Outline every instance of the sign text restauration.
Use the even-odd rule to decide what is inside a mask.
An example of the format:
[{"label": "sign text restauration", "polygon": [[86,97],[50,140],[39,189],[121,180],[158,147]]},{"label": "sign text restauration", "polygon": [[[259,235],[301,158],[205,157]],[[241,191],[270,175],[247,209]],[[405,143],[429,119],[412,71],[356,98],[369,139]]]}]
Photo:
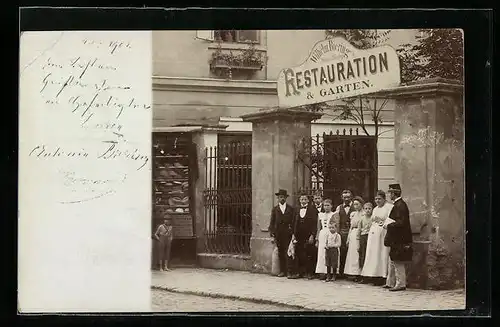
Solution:
[{"label": "sign text restauration", "polygon": [[313,48],[308,59],[302,65],[292,68],[286,68],[281,71],[278,78],[278,94],[280,107],[293,107],[345,98],[374,92],[399,85],[400,81],[400,73],[399,60],[396,52],[392,47],[383,46],[366,50],[360,50],[355,48],[345,40],[341,38],[336,38],[318,42]]}]

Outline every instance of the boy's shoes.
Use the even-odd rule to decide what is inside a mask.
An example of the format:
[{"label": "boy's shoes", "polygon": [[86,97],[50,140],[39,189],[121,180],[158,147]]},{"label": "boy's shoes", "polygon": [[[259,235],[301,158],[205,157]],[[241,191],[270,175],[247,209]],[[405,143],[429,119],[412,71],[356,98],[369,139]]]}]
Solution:
[{"label": "boy's shoes", "polygon": [[311,274],[307,274],[306,278],[309,280],[315,279],[313,278],[315,277]]},{"label": "boy's shoes", "polygon": [[319,278],[321,280],[326,280],[327,277],[326,274],[321,274]]},{"label": "boy's shoes", "polygon": [[284,273],[280,273],[276,276],[279,277],[285,277],[285,274]]},{"label": "boy's shoes", "polygon": [[335,281],[336,280],[336,276],[334,275],[332,275],[330,279],[330,281]]},{"label": "boy's shoes", "polygon": [[165,270],[162,268],[160,268],[159,271],[162,272]]},{"label": "boy's shoes", "polygon": [[297,279],[301,277],[297,274],[292,274],[287,277],[289,279]]},{"label": "boy's shoes", "polygon": [[393,287],[395,288],[390,288],[389,291],[401,291],[406,290],[406,287]]},{"label": "boy's shoes", "polygon": [[392,287],[388,285],[384,285],[383,287],[382,285],[382,288],[387,289],[392,289]]}]

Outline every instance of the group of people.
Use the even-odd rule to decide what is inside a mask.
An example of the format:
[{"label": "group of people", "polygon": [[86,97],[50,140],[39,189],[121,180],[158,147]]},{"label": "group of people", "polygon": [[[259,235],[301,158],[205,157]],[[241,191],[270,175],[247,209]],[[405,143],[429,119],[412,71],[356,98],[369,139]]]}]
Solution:
[{"label": "group of people", "polygon": [[288,195],[287,190],[280,190],[276,194],[279,204],[272,209],[269,230],[277,249],[280,270],[279,277],[315,279],[319,278],[327,282],[345,278],[358,282],[378,285],[393,291],[406,290],[406,263],[412,260],[412,237],[408,207],[401,197],[401,188],[399,184],[390,184],[388,192],[392,204],[386,201],[386,194],[383,190],[376,191],[375,206],[370,202],[366,202],[359,196],[353,197],[351,190],[344,190],[341,197],[343,202],[334,209],[332,199],[323,199],[321,193],[314,194],[312,202],[307,194],[300,194],[299,199],[300,208],[296,209],[287,203]]}]

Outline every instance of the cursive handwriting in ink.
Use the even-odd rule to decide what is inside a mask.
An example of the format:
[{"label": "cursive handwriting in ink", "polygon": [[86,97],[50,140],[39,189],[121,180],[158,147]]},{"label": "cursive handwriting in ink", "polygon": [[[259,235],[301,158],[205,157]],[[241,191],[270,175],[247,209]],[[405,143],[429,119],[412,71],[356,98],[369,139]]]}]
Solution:
[{"label": "cursive handwriting in ink", "polygon": [[126,158],[143,163],[136,169],[138,170],[142,169],[146,165],[149,160],[149,157],[140,153],[139,149],[135,148],[133,152],[127,149],[119,149],[117,141],[103,141],[103,143],[109,144],[103,153],[98,156],[97,158],[106,160],[120,158]]},{"label": "cursive handwriting in ink", "polygon": [[30,151],[29,156],[34,156],[40,158],[47,158],[66,157],[75,158],[73,157],[80,158],[87,158],[89,155],[89,153],[83,149],[76,151],[69,150],[63,149],[59,146],[52,150],[48,149],[46,145],[37,145]]},{"label": "cursive handwriting in ink", "polygon": [[127,179],[127,174],[124,174],[122,178],[118,179],[100,179],[88,178],[79,176],[73,171],[60,171],[65,179],[65,185],[74,185],[72,184],[89,185],[94,186],[107,185],[115,183],[122,183]]},{"label": "cursive handwriting in ink", "polygon": [[116,193],[116,191],[114,190],[108,190],[96,196],[93,196],[91,197],[78,200],[66,201],[61,201],[58,203],[65,204],[71,204],[82,203],[98,199],[104,197],[104,196]]}]

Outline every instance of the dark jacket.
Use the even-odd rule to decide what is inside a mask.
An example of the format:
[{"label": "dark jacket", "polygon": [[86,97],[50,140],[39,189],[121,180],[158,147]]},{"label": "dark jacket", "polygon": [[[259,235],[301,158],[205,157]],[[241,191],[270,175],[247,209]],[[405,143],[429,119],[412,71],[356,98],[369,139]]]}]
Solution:
[{"label": "dark jacket", "polygon": [[413,253],[412,246],[413,239],[409,217],[409,210],[407,205],[402,199],[398,199],[395,203],[388,217],[395,221],[387,226],[387,233],[384,240],[384,245],[390,247],[390,259],[396,261],[411,261]]},{"label": "dark jacket", "polygon": [[346,213],[344,209],[344,205],[342,202],[342,204],[337,207],[337,208],[339,212],[339,221],[337,225],[338,232],[341,233],[348,233],[350,228],[350,216],[352,212],[354,212],[353,204],[351,203],[348,213]]},{"label": "dark jacket", "polygon": [[318,207],[316,207],[315,203],[314,206],[318,212],[318,213],[320,212],[323,213],[325,212],[323,205],[324,204],[321,204],[320,209],[319,211],[318,211]]},{"label": "dark jacket", "polygon": [[272,209],[270,223],[269,227],[269,231],[272,237],[278,237],[282,235],[287,236],[292,235],[293,231],[294,208],[288,204],[286,204],[285,214],[283,214],[278,204]]},{"label": "dark jacket", "polygon": [[305,216],[302,219],[300,216],[300,208],[295,209],[293,234],[298,241],[307,241],[312,235],[314,239],[315,238],[317,230],[318,212],[315,206],[308,205]]}]

